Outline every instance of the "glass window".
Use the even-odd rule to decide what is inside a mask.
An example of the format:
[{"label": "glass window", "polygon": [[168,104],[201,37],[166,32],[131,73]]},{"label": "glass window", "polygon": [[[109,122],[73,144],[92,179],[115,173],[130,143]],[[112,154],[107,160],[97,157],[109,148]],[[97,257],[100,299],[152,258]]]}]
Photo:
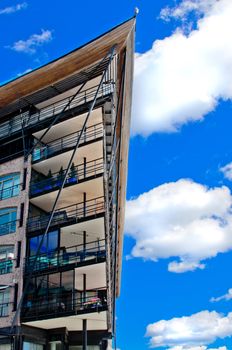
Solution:
[{"label": "glass window", "polygon": [[0,317],[8,316],[9,312],[9,305],[10,295],[10,291],[9,287],[0,286]]},{"label": "glass window", "polygon": [[63,345],[61,341],[52,341],[54,342],[49,342],[49,350],[61,350],[63,349]]},{"label": "glass window", "polygon": [[0,177],[0,200],[1,200],[13,197],[18,195],[19,194],[20,184],[20,174],[18,173],[14,173],[16,174],[10,174],[3,176]]},{"label": "glass window", "polygon": [[16,206],[15,208],[8,208],[0,209],[0,235],[6,235],[4,234],[14,233],[16,230],[17,211],[17,210]]},{"label": "glass window", "polygon": [[23,345],[23,350],[43,350],[43,345],[29,342],[25,342],[24,340]]},{"label": "glass window", "polygon": [[[87,350],[100,350],[100,347],[97,345],[89,345],[88,347],[87,345]],[[69,346],[69,350],[81,350],[84,348],[81,346]]]},{"label": "glass window", "polygon": [[0,344],[0,350],[11,350],[11,344]]},{"label": "glass window", "polygon": [[12,245],[0,246],[0,274],[4,274],[12,272],[14,255],[14,246]]},{"label": "glass window", "polygon": [[[51,232],[50,232],[44,237],[42,245],[40,250],[40,254],[46,254],[58,250],[58,231],[53,231]],[[42,237],[41,235],[39,236],[33,237],[30,239],[29,250],[29,255],[31,256],[36,255],[38,247],[41,241]]]}]

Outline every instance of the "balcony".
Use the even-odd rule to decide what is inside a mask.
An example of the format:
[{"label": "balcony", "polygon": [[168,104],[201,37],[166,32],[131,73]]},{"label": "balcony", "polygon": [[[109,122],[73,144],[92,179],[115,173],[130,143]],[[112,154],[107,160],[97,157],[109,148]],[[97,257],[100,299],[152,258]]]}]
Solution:
[{"label": "balcony", "polygon": [[70,268],[101,262],[106,260],[106,253],[105,240],[97,240],[99,241],[89,242],[84,245],[83,244],[70,247],[65,247],[58,252],[56,251],[50,252],[45,254],[41,254],[40,253],[36,260],[35,255],[25,258],[25,274],[30,273],[33,267],[33,273],[48,271],[61,268],[66,267],[70,265]]},{"label": "balcony", "polygon": [[[76,166],[73,164],[70,170],[65,182],[64,187],[75,185],[84,181],[86,181],[102,176],[104,168],[103,162],[103,158],[99,158]],[[61,187],[64,177],[66,169],[61,171],[49,174],[44,180],[40,181],[35,180],[31,182],[30,193],[30,197],[38,196],[57,190]],[[45,176],[41,174],[38,174],[39,178],[42,175],[44,179]]]},{"label": "balcony", "polygon": [[[58,139],[52,141],[44,145],[37,146],[34,150],[32,157],[32,163],[36,163],[49,158],[57,155],[61,153],[66,152],[74,148],[80,136],[81,130],[70,134]],[[101,140],[103,136],[103,126],[101,122],[92,126],[87,127],[83,133],[80,142],[79,147],[83,146],[90,143]]]},{"label": "balcony", "polygon": [[[50,227],[62,227],[75,224],[84,221],[93,219],[104,215],[105,208],[104,197],[98,197],[93,199],[85,201],[72,205],[58,209],[54,213],[53,219],[51,223]],[[40,231],[45,229],[47,225],[49,220],[50,214],[44,214],[37,216],[31,217],[28,219],[27,228],[28,232]]]},{"label": "balcony", "polygon": [[[25,121],[24,128],[31,128],[35,126],[38,128],[40,124],[44,123],[44,121],[54,117],[63,112],[64,109],[74,96],[74,95],[65,98],[57,102],[40,109],[36,113],[32,114],[28,111],[18,115],[10,119],[10,121],[5,122],[0,125],[0,138],[8,137],[18,132],[21,132],[22,123],[22,119]],[[92,101],[94,99],[98,86],[98,85],[80,92],[72,101],[64,112],[69,113],[75,108]],[[102,98],[108,95],[113,92],[114,88],[114,82],[110,82],[102,85],[98,93],[97,98]]]},{"label": "balcony", "polygon": [[[27,299],[23,306],[21,316],[23,322],[54,318],[72,315],[78,315],[82,314],[99,312],[107,310],[107,295],[106,290],[101,289],[99,290],[91,291],[91,296],[83,295],[80,298],[80,293],[70,291],[63,296],[61,290],[56,291],[56,293],[49,295],[45,297],[40,297],[35,300],[31,300]],[[85,293],[89,293],[88,291]]]}]

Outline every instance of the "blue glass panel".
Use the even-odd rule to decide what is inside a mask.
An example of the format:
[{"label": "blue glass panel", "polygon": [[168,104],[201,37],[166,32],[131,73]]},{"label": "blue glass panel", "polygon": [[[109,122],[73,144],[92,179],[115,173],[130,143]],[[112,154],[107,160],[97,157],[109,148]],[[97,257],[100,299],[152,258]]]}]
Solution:
[{"label": "blue glass panel", "polygon": [[0,209],[0,235],[2,235],[15,232],[16,230],[17,209],[18,208],[3,208],[5,209]]},{"label": "blue glass panel", "polygon": [[0,200],[10,198],[19,194],[20,184],[20,174],[18,173],[14,174],[10,174],[0,177]]}]

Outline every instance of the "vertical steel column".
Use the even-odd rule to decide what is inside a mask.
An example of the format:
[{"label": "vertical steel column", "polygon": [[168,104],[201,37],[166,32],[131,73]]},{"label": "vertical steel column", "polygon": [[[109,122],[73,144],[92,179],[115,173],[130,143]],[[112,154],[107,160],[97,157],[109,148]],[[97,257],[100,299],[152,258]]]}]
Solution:
[{"label": "vertical steel column", "polygon": [[83,231],[83,252],[84,252],[83,256],[83,260],[85,260],[86,254],[86,231]]},{"label": "vertical steel column", "polygon": [[86,192],[84,192],[83,195],[83,217],[87,216],[86,215]]},{"label": "vertical steel column", "polygon": [[82,349],[85,350],[87,350],[87,321],[85,318],[83,321],[82,319],[83,329],[83,336],[82,340],[84,341],[82,341],[83,345]]},{"label": "vertical steel column", "polygon": [[84,157],[83,162],[83,177],[85,180],[86,176],[86,157]]}]

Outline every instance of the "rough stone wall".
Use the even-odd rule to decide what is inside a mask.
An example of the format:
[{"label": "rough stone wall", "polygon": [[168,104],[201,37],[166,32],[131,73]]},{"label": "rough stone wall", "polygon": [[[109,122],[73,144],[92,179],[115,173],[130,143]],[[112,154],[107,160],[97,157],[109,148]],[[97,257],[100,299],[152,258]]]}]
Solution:
[{"label": "rough stone wall", "polygon": [[[0,209],[4,208],[13,207],[17,207],[17,225],[16,232],[1,236],[0,237],[0,245],[14,245],[14,260],[13,269],[12,273],[0,275],[0,285],[7,285],[11,286],[10,291],[10,302],[14,302],[14,296],[15,290],[14,285],[18,282],[18,303],[22,294],[23,282],[23,276],[24,260],[26,252],[26,225],[28,212],[29,200],[29,183],[31,174],[31,170],[30,159],[26,163],[22,157],[10,161],[0,165],[0,176],[6,175],[11,173],[20,172],[20,190],[19,195],[8,199],[0,200]],[[0,327],[6,327],[10,326],[13,318],[16,313],[12,311],[13,309],[13,304],[10,304],[9,311],[9,316],[0,317]],[[20,265],[16,269],[17,249],[18,241],[21,241],[21,254]],[[23,225],[19,228],[19,224],[21,203],[24,203],[24,208]],[[24,173],[24,168],[27,168],[27,173],[26,186],[25,190],[22,190],[23,179]],[[18,320],[17,324],[20,322]]]}]

